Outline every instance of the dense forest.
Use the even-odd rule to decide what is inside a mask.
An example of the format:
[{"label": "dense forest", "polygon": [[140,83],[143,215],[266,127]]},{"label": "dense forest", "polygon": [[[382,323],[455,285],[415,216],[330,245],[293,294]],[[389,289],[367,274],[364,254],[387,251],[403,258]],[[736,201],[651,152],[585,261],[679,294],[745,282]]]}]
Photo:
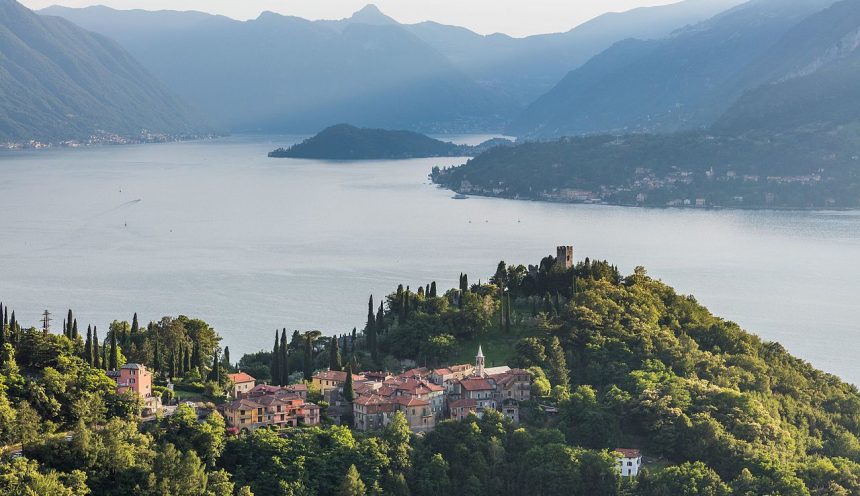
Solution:
[{"label": "dense forest", "polygon": [[[216,410],[181,406],[173,416],[140,419],[132,398],[118,397],[103,370],[131,358],[156,369],[159,384],[169,375],[185,388],[200,387],[202,405],[221,402],[227,370],[234,370],[216,332],[202,321],[183,317],[162,319],[146,326],[115,321],[102,341],[93,333],[78,333],[73,314],[60,335],[21,327],[13,316],[4,318],[0,382],[0,443],[23,449],[23,457],[0,460],[0,492],[12,494],[279,495],[344,494],[673,495],[847,495],[860,493],[860,394],[857,389],[792,356],[778,344],[766,342],[713,315],[692,297],[681,295],[640,268],[625,277],[611,263],[587,259],[569,268],[547,256],[536,266],[500,264],[490,279],[474,282],[462,273],[459,287],[440,292],[433,283],[398,288],[379,302],[369,301],[365,328],[327,338],[315,331],[277,332],[273,349],[241,357],[241,367],[263,381],[300,382],[313,370],[352,364],[355,370],[401,369],[411,364],[432,365],[470,361],[477,343],[482,343],[489,363],[524,367],[533,375],[532,402],[524,405],[519,426],[493,411],[458,422],[446,420],[425,436],[412,435],[399,414],[382,432],[362,433],[326,422],[321,426],[232,434]],[[620,446],[641,448],[647,462],[636,480],[621,480],[611,450]]]},{"label": "dense forest", "polygon": [[[512,198],[576,201],[591,200],[624,205],[673,206],[696,205],[696,199],[704,200],[697,206],[817,208],[857,208],[860,204],[860,177],[857,166],[860,154],[860,141],[852,127],[830,132],[808,131],[777,133],[754,131],[743,134],[698,131],[661,135],[592,136],[564,138],[556,141],[523,143],[517,146],[490,150],[455,168],[434,169],[431,176],[436,183],[458,192]],[[566,196],[565,191],[577,192]]]}]

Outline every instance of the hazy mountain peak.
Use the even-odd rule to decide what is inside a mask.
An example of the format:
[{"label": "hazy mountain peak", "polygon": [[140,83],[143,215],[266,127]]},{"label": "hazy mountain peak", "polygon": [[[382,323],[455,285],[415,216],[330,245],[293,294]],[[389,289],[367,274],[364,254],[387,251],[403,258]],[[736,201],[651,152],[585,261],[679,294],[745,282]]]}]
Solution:
[{"label": "hazy mountain peak", "polygon": [[390,24],[398,24],[397,21],[386,15],[374,4],[367,4],[367,5],[353,14],[349,19],[352,22],[377,25]]}]

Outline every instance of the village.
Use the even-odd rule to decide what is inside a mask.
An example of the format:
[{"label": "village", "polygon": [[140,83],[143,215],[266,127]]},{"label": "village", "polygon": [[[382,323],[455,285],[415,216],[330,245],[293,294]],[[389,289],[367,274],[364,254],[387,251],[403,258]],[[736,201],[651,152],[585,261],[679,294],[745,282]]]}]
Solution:
[{"label": "village", "polygon": [[[388,372],[368,371],[353,374],[346,371],[325,370],[315,372],[309,385],[305,383],[280,386],[259,383],[245,371],[228,374],[231,383],[230,400],[216,407],[225,419],[230,434],[237,435],[261,428],[276,429],[304,426],[317,426],[323,423],[323,407],[308,400],[309,391],[318,391],[326,405],[325,414],[332,423],[350,425],[357,431],[376,431],[385,428],[391,421],[396,412],[402,412],[411,431],[419,436],[431,432],[443,419],[462,420],[474,415],[480,418],[486,410],[497,410],[516,425],[520,422],[520,403],[530,400],[531,376],[528,371],[507,366],[485,367],[486,358],[479,345],[474,364],[461,364],[432,369],[423,367],[414,368],[397,375]],[[151,415],[163,409],[160,399],[152,390],[152,374],[144,365],[131,363],[107,374],[117,382],[117,393],[133,392],[141,397],[144,415]],[[642,463],[642,455],[638,449],[617,448],[618,470],[623,477],[637,476]]]}]

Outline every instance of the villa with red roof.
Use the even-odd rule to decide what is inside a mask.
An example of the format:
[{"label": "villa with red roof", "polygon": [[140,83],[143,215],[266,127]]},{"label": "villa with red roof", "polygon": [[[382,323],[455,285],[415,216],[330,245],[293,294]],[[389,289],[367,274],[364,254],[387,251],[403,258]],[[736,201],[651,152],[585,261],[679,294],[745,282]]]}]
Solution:
[{"label": "villa with red roof", "polygon": [[236,373],[231,373],[226,375],[233,382],[233,388],[231,392],[231,397],[238,399],[247,395],[255,386],[256,381],[255,378],[244,372],[240,371]]}]

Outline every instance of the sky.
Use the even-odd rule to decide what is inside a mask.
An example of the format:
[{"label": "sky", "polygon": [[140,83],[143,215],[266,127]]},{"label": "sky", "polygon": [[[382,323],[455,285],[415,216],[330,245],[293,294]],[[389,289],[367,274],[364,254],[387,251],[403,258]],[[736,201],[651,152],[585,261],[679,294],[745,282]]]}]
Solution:
[{"label": "sky", "polygon": [[348,17],[368,3],[373,3],[386,14],[402,23],[411,23],[429,20],[466,27],[481,34],[504,33],[514,36],[566,31],[605,12],[619,12],[638,7],[671,4],[679,0],[94,0],[18,0],[33,10],[57,4],[72,7],[80,7],[99,4],[119,9],[172,10],[194,10],[225,15],[240,20],[255,18],[264,10],[311,19],[337,19]]}]

